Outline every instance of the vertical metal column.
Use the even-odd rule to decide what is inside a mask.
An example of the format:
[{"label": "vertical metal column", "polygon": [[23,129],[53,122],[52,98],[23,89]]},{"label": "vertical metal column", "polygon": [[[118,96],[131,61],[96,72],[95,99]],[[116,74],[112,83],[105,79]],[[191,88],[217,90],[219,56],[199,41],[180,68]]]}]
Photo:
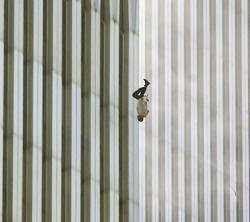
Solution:
[{"label": "vertical metal column", "polygon": [[43,129],[42,142],[43,140],[42,149],[42,222],[52,222],[52,160],[52,92],[52,88],[53,56],[53,0],[45,0],[43,3]]},{"label": "vertical metal column", "polygon": [[119,93],[120,91],[119,100],[119,120],[120,118],[119,127],[120,127],[119,134],[119,168],[120,166],[119,173],[120,177],[119,186],[120,208],[119,217],[119,221],[124,222],[129,222],[127,221],[135,222],[139,221],[139,151],[139,127],[136,115],[136,107],[137,101],[132,96],[133,91],[138,87],[139,51],[138,34],[138,28],[137,24],[138,20],[138,1],[126,0],[128,1],[121,1],[120,8],[120,49],[119,53],[120,58]]},{"label": "vertical metal column", "polygon": [[166,150],[165,143],[166,145],[165,131],[166,125],[161,123],[165,123],[166,119],[165,114],[166,110],[165,109],[165,99],[166,101],[165,92],[166,88],[165,81],[166,76],[165,75],[166,72],[165,67],[165,60],[166,56],[165,49],[165,10],[165,4],[166,4],[164,0],[158,0],[158,16],[159,16],[157,29],[158,29],[158,67],[159,65],[158,74],[159,72],[158,79],[158,92],[154,92],[158,94],[158,117],[159,121],[158,128],[159,135],[158,160],[158,166],[159,190],[158,194],[159,200],[159,221],[164,222],[166,219],[166,192],[165,188],[166,174]]},{"label": "vertical metal column", "polygon": [[[228,6],[228,23],[229,28],[228,29],[228,43],[225,49],[227,52],[227,47],[229,47],[228,76],[228,82],[228,86],[224,86],[227,90],[228,96],[229,108],[228,113],[229,111],[229,124],[224,125],[224,133],[226,138],[228,136],[229,144],[228,148],[230,153],[229,156],[229,176],[230,174],[229,181],[229,191],[230,195],[228,201],[230,200],[230,206],[229,204],[230,214],[229,212],[231,221],[236,221],[236,211],[237,213],[236,200],[237,196],[236,191],[236,123],[236,86],[235,82],[237,73],[236,72],[236,66],[235,62],[236,57],[235,52],[236,47],[235,36],[236,38],[235,31],[235,0],[230,0]],[[229,131],[229,136],[227,133],[227,127]],[[227,115],[225,110],[223,115]],[[227,38],[227,32],[224,38]],[[225,102],[228,100],[225,98]],[[227,215],[225,212],[225,218]],[[225,16],[227,13],[225,11]],[[223,157],[226,159],[226,156]]]},{"label": "vertical metal column", "polygon": [[242,27],[241,12],[242,2],[241,0],[237,0],[236,2],[235,0],[235,19],[236,17],[235,26],[235,38],[236,46],[235,44],[236,62],[236,123],[237,121],[236,128],[236,180],[237,208],[237,221],[243,221],[243,165],[242,167],[243,160],[243,155],[242,151],[243,147],[242,138],[242,47]]},{"label": "vertical metal column", "polygon": [[61,192],[62,198],[62,202],[61,217],[63,222],[71,222],[71,212],[72,208],[71,204],[72,196],[71,186],[72,180],[71,182],[72,152],[72,148],[77,148],[72,146],[72,84],[72,23],[72,0],[67,1],[63,1],[62,4],[62,59],[62,188]]},{"label": "vertical metal column", "polygon": [[204,34],[203,9],[203,1],[197,1],[197,73],[198,71],[197,80],[197,94],[198,94],[197,98],[198,120],[197,124],[198,132],[197,136],[198,142],[198,221],[204,221],[204,210],[205,212],[204,205],[204,191],[205,193],[204,186],[204,71],[203,73],[204,67],[204,49],[203,47],[204,43],[203,32]]},{"label": "vertical metal column", "polygon": [[14,129],[14,123],[13,119],[14,115],[14,18],[14,0],[5,0],[4,5],[4,109],[3,120],[4,118],[3,127],[3,221],[7,222],[12,221],[13,205],[13,151]]},{"label": "vertical metal column", "polygon": [[197,19],[198,15],[197,2],[196,0],[190,0],[190,48],[191,52],[190,57],[191,57],[190,64],[190,85],[191,95],[190,102],[190,113],[191,117],[190,121],[191,133],[191,140],[190,144],[191,148],[191,155],[190,159],[191,165],[191,175],[190,179],[191,193],[191,198],[192,204],[191,209],[191,218],[196,218],[198,221],[198,215],[199,217],[198,210],[199,206],[198,197],[199,190],[198,186],[199,180],[198,181],[199,175],[198,176],[199,168],[199,163],[198,148],[199,150],[198,141],[198,95],[198,76],[203,74],[198,73],[198,69],[197,65],[198,61],[197,45],[198,39],[198,24]]},{"label": "vertical metal column", "polygon": [[24,86],[23,97],[23,192],[22,221],[27,222],[32,221],[32,212],[33,176],[33,93],[33,81],[34,77],[33,70],[34,55],[33,51],[34,35],[34,0],[24,0],[24,37],[23,44],[24,42],[23,52],[24,56],[23,67],[24,71],[23,75],[24,79],[23,82]]},{"label": "vertical metal column", "polygon": [[192,187],[191,178],[191,154],[192,156],[191,150],[192,146],[191,141],[191,124],[195,124],[191,120],[191,81],[195,81],[191,77],[191,19],[191,4],[190,0],[185,0],[184,3],[184,60],[184,82],[185,80],[184,87],[184,100],[185,120],[184,124],[185,134],[185,146],[184,150],[185,158],[185,221],[189,221],[191,222],[192,218],[192,194],[191,185]]},{"label": "vertical metal column", "polygon": [[223,117],[223,135],[224,139],[223,140],[223,175],[224,205],[224,221],[230,221],[230,189],[231,191],[230,184],[230,146],[233,146],[230,143],[230,130],[231,126],[230,117],[230,108],[229,103],[230,105],[229,99],[230,93],[229,66],[230,68],[229,59],[229,32],[229,4],[227,0],[223,0],[222,5],[223,3],[222,16],[222,24],[223,30],[222,34],[223,54],[222,53],[223,61]]},{"label": "vertical metal column", "polygon": [[178,37],[178,1],[172,1],[171,9],[171,25],[172,29],[171,36],[171,65],[172,69],[171,88],[171,99],[172,103],[171,108],[172,108],[171,115],[172,122],[171,123],[171,129],[172,129],[171,133],[172,149],[172,182],[172,221],[177,222],[178,220],[178,209],[179,205],[178,196],[179,192],[178,169],[178,160],[179,162],[178,153],[178,91],[177,93],[178,85]]},{"label": "vertical metal column", "polygon": [[[250,143],[250,55],[248,54],[248,61],[247,59],[248,65],[248,92],[247,90],[248,98],[248,139],[248,143]],[[250,52],[250,18],[250,4],[248,1],[248,6],[247,10],[248,20],[247,24],[248,28],[248,34],[247,32],[248,39],[247,44],[248,42],[248,53]],[[248,150],[249,155],[248,159],[249,161],[250,162],[250,144]],[[249,176],[249,187],[250,185],[250,171],[248,168]],[[250,199],[250,189],[249,191],[249,201]],[[248,162],[249,167],[250,169],[250,163],[249,164]],[[250,206],[250,203],[249,204]]]},{"label": "vertical metal column", "polygon": [[120,0],[109,0],[107,1],[102,1],[102,10],[101,45],[101,111],[101,157],[101,221],[119,221],[119,148],[118,150],[119,142],[119,64],[119,8]]},{"label": "vertical metal column", "polygon": [[81,220],[86,221],[100,221],[100,24],[100,5],[101,1],[99,0],[94,1],[90,0],[82,1],[82,62],[83,66],[82,73],[82,139],[81,170],[82,172],[81,185]]},{"label": "vertical metal column", "polygon": [[172,8],[171,6],[172,2],[172,0],[165,1],[165,23],[164,27],[166,27],[165,34],[165,53],[166,51],[165,58],[165,94],[164,92],[165,100],[165,118],[166,118],[164,123],[165,127],[165,137],[166,141],[165,148],[165,157],[166,163],[165,170],[166,174],[165,183],[166,205],[166,216],[165,220],[172,221],[172,211],[173,207],[172,202],[172,179],[171,181],[172,175],[172,119],[172,86],[171,88],[172,82],[172,28],[171,23],[172,25]]},{"label": "vertical metal column", "polygon": [[158,104],[159,98],[159,67],[158,63],[159,59],[158,36],[159,38],[158,31],[158,25],[159,17],[158,12],[159,6],[158,8],[159,0],[154,0],[156,1],[151,1],[152,5],[151,4],[152,16],[152,33],[151,37],[152,47],[152,59],[151,63],[152,67],[152,71],[149,79],[151,83],[147,93],[150,95],[150,104],[151,104],[149,108],[150,112],[146,119],[146,123],[151,122],[152,129],[151,140],[151,144],[150,144],[152,152],[152,179],[151,177],[152,183],[152,221],[159,221],[159,198],[158,194],[159,188],[159,169],[158,171],[159,165],[159,125],[159,102]]},{"label": "vertical metal column", "polygon": [[[145,159],[146,173],[145,177],[146,177],[145,183],[146,191],[146,221],[152,221],[152,192],[153,194],[152,188],[153,184],[152,177],[152,167],[153,162],[152,157],[152,116],[150,112],[147,118],[147,122],[145,124],[146,133],[145,138],[146,139],[145,146],[145,155],[146,155]],[[146,59],[145,62],[145,66],[146,72],[145,74],[147,79],[152,82],[152,27],[152,0],[148,0],[147,2],[146,0],[146,12],[145,33],[147,33],[145,39],[145,46],[147,50],[145,54]],[[147,90],[149,95],[152,95],[152,85],[150,85]],[[150,101],[150,105],[149,110],[152,110],[152,105]]]},{"label": "vertical metal column", "polygon": [[0,220],[2,220],[2,216],[3,216],[2,212],[3,208],[2,204],[3,202],[3,120],[4,100],[4,13],[4,0],[0,0],[0,175],[1,173],[0,180]]},{"label": "vertical metal column", "polygon": [[216,80],[216,68],[217,64],[216,59],[216,45],[217,47],[216,38],[216,0],[210,0],[209,5],[209,18],[210,46],[210,87],[210,126],[211,124],[210,131],[211,136],[210,139],[210,160],[211,166],[210,164],[211,186],[211,221],[218,221],[217,204],[217,168],[218,170],[217,161],[218,152],[217,149],[217,114],[218,108],[216,102],[217,93]]}]

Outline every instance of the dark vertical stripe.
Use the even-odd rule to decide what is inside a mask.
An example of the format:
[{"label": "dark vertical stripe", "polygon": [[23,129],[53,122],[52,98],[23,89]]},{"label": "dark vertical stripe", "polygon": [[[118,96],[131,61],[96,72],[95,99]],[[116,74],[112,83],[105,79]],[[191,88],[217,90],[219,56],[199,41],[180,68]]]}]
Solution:
[{"label": "dark vertical stripe", "polygon": [[179,194],[178,179],[178,160],[179,162],[178,153],[178,9],[178,1],[172,1],[171,10],[171,26],[172,30],[171,35],[171,63],[172,76],[171,89],[171,98],[172,106],[171,115],[172,123],[171,129],[172,129],[171,133],[172,141],[172,222],[178,222],[178,215],[179,205],[178,198]]},{"label": "dark vertical stripe", "polygon": [[242,99],[242,48],[241,50],[242,42],[242,31],[241,24],[242,26],[241,15],[241,10],[242,4],[241,0],[237,0],[236,2],[235,0],[235,16],[236,20],[235,25],[236,25],[235,29],[236,35],[235,37],[236,47],[235,51],[236,55],[236,185],[237,213],[237,221],[243,221],[243,177],[242,166],[243,162],[242,151]]},{"label": "dark vertical stripe", "polygon": [[100,47],[101,53],[101,111],[102,109],[101,116],[101,142],[102,146],[101,153],[101,206],[101,221],[110,221],[110,212],[115,209],[110,209],[110,191],[109,193],[111,176],[110,173],[111,162],[110,157],[110,142],[111,144],[110,137],[110,91],[110,83],[110,70],[112,70],[112,67],[110,67],[110,60],[114,58],[110,58],[110,46],[111,48],[110,42],[111,26],[110,15],[111,17],[110,10],[110,0],[102,1],[101,6],[101,49]]},{"label": "dark vertical stripe", "polygon": [[[119,186],[119,222],[123,222],[127,221],[123,218],[129,215],[129,204],[124,202],[126,199],[128,192],[128,188],[124,182],[129,180],[128,170],[127,172],[126,166],[128,163],[128,155],[127,150],[123,150],[123,148],[127,148],[129,146],[128,135],[128,106],[127,101],[122,98],[122,94],[127,91],[125,91],[127,86],[125,82],[127,77],[123,74],[125,57],[124,54],[125,48],[125,44],[126,44],[123,32],[124,23],[124,19],[122,15],[120,17],[120,27],[119,46],[120,44],[119,51],[119,88],[119,92],[123,92],[119,94],[119,119],[122,121],[119,121],[119,139],[120,137],[119,144]],[[120,12],[123,13],[123,2],[121,2],[120,7]]]},{"label": "dark vertical stripe", "polygon": [[211,124],[210,133],[211,136],[210,141],[210,154],[211,172],[210,170],[211,178],[211,220],[213,221],[217,221],[217,112],[216,99],[217,95],[216,82],[216,0],[210,0],[209,7],[209,11],[210,25],[209,29],[210,35],[210,87],[210,126]]},{"label": "dark vertical stripe", "polygon": [[229,88],[229,46],[229,5],[228,0],[223,0],[222,21],[223,33],[222,31],[223,57],[223,176],[224,206],[224,221],[230,221],[230,123],[231,125],[229,116],[230,115],[229,98],[229,93],[230,95]]},{"label": "dark vertical stripe", "polygon": [[166,88],[165,83],[165,27],[165,12],[165,4],[166,4],[164,0],[159,0],[158,5],[159,18],[158,23],[158,56],[159,60],[158,63],[159,67],[158,84],[159,84],[158,91],[158,104],[159,109],[158,113],[159,123],[159,150],[158,154],[159,166],[158,170],[159,176],[159,190],[158,194],[159,202],[159,221],[164,222],[166,217],[165,212],[166,207],[165,206],[166,201],[165,199],[166,195],[165,186],[165,176],[166,172],[165,168],[165,111],[166,113],[165,106],[165,92]]},{"label": "dark vertical stripe", "polygon": [[129,110],[128,107],[128,100],[123,97],[123,95],[128,95],[128,73],[125,67],[128,63],[128,54],[125,55],[126,47],[128,47],[128,39],[125,38],[125,33],[128,29],[128,19],[125,15],[124,11],[126,10],[126,6],[125,1],[122,1],[120,5],[120,27],[119,46],[120,44],[119,51],[119,110],[119,119],[122,121],[119,121],[119,171],[119,222],[125,222],[129,221],[129,189],[128,185],[129,177],[128,165],[129,159],[128,149],[129,145],[129,137],[128,126],[129,128],[128,115]]},{"label": "dark vertical stripe", "polygon": [[[91,62],[93,62],[91,58],[93,53],[91,45],[91,31],[91,26],[95,23],[91,20],[93,19],[91,5],[91,1],[83,1],[82,4],[83,4],[82,8],[83,12],[82,25],[83,29],[82,34],[82,44],[83,48],[82,55],[82,62],[83,66],[82,73],[82,119],[82,157],[81,161],[82,175],[81,187],[82,197],[81,214],[82,216],[81,221],[90,221],[91,215],[91,199],[93,195],[92,192],[93,187],[91,185],[91,178],[92,174],[91,170],[92,164],[95,164],[95,162],[91,160],[91,152],[90,148],[94,149],[94,143],[91,148],[91,124],[95,125],[95,121],[91,123],[91,115],[96,115],[91,113],[91,103],[93,103],[91,97],[91,78],[96,78],[90,74],[95,74],[91,70]],[[96,41],[93,37],[92,41]]]},{"label": "dark vertical stripe", "polygon": [[85,115],[84,117],[85,110],[84,112],[85,103],[84,96],[85,92],[85,88],[84,88],[86,71],[85,56],[84,49],[85,51],[85,36],[86,32],[85,31],[86,27],[85,22],[85,6],[86,2],[85,0],[81,0],[81,28],[82,26],[81,33],[81,81],[81,197],[80,204],[81,202],[80,215],[81,221],[84,221],[84,200],[85,196],[84,191],[84,173],[85,167],[84,154],[83,150],[85,147],[84,143],[85,143],[84,139],[85,131],[84,124],[85,126]]},{"label": "dark vertical stripe", "polygon": [[[146,131],[145,136],[146,140],[145,143],[146,148],[145,146],[146,161],[145,159],[146,167],[146,173],[145,177],[146,185],[145,183],[146,189],[146,199],[145,197],[146,203],[146,221],[153,221],[152,214],[152,187],[153,183],[152,178],[152,166],[153,168],[152,161],[152,117],[150,114],[147,118],[146,126],[145,127]],[[146,52],[145,59],[146,57],[145,66],[146,73],[146,77],[151,83],[152,75],[152,0],[149,0],[145,2],[146,10],[146,20],[145,24],[146,24],[145,30],[146,36],[145,35]],[[147,92],[150,95],[152,95],[151,88],[153,87],[148,87]],[[152,110],[150,106],[148,110]]]},{"label": "dark vertical stripe", "polygon": [[190,13],[191,9],[190,4],[190,0],[185,0],[184,5],[184,40],[185,38],[184,45],[184,99],[185,121],[184,125],[185,129],[185,160],[184,158],[185,164],[185,221],[192,221],[192,204],[191,175],[191,123],[191,109],[191,45],[190,47],[191,41],[191,28]]},{"label": "dark vertical stripe", "polygon": [[43,141],[42,148],[42,222],[52,222],[52,160],[52,84],[53,76],[52,78],[53,70],[53,0],[44,0],[43,3],[43,118],[42,143]]},{"label": "dark vertical stripe", "polygon": [[13,122],[14,114],[14,18],[14,0],[5,0],[4,3],[4,98],[3,121],[3,204],[3,221],[12,221],[13,207],[13,150],[14,128],[14,120]]},{"label": "dark vertical stripe", "polygon": [[[248,92],[247,90],[248,96],[248,128],[248,140],[249,144],[248,151],[249,156],[248,161],[248,169],[246,169],[249,173],[249,187],[250,185],[250,52],[249,54],[250,50],[250,3],[248,2],[247,1],[248,8],[248,12],[247,10],[248,15],[248,19],[247,23],[248,27],[248,32],[247,30],[248,36],[247,40],[248,42],[248,61],[247,59],[248,65]],[[249,206],[250,204],[250,191],[249,193]]]},{"label": "dark vertical stripe", "polygon": [[34,47],[33,43],[34,43],[34,0],[24,0],[24,28],[23,51],[24,55],[23,67],[24,71],[23,90],[24,88],[23,97],[23,159],[23,196],[22,217],[22,221],[27,222],[32,220],[32,193],[33,183],[32,179],[33,173],[33,78],[33,64],[34,56],[33,51]]},{"label": "dark vertical stripe", "polygon": [[71,222],[71,201],[72,197],[71,188],[71,172],[72,162],[71,164],[72,149],[71,144],[72,132],[72,0],[67,1],[63,1],[62,4],[62,191],[61,189],[62,201],[61,218],[63,222]]},{"label": "dark vertical stripe", "polygon": [[[107,23],[105,19],[106,13],[109,14],[109,1],[102,1],[101,4],[101,33],[100,40],[101,38],[100,47],[100,53],[101,57],[100,66],[101,71],[100,82],[100,102],[101,108],[104,112],[101,112],[100,123],[100,130],[101,128],[100,137],[100,144],[109,144],[109,136],[107,139],[107,127],[108,129],[107,123],[110,123],[107,119],[108,112],[105,112],[105,108],[108,110],[108,107],[105,107],[105,101],[106,101],[109,96],[104,93],[107,92],[107,87],[108,87],[104,82],[109,76],[104,76],[105,74],[106,62],[105,56],[106,54],[109,58],[109,49],[108,51],[109,45],[106,49],[106,29]],[[105,208],[108,203],[109,205],[109,198],[105,198],[105,184],[109,182],[109,178],[106,178],[105,171],[105,161],[107,157],[108,159],[107,161],[109,165],[109,154],[108,156],[106,150],[102,149],[100,151],[100,162],[101,166],[100,177],[100,190],[101,194],[100,199],[101,199],[100,208],[100,217],[101,221],[106,221],[104,220],[109,214],[109,210],[107,213]]]},{"label": "dark vertical stripe", "polygon": [[203,73],[204,67],[204,49],[203,51],[204,43],[203,34],[204,30],[203,7],[203,1],[197,1],[197,85],[197,96],[198,102],[197,100],[198,127],[197,125],[198,133],[198,188],[198,221],[204,221],[204,166],[204,71]]},{"label": "dark vertical stripe", "polygon": [[81,221],[89,221],[91,216],[90,208],[91,204],[91,186],[90,182],[91,178],[91,150],[90,152],[91,144],[91,131],[90,133],[91,125],[90,115],[91,107],[90,108],[91,102],[91,70],[91,54],[92,54],[90,41],[91,35],[91,23],[92,25],[91,18],[91,1],[82,1],[82,28],[83,26],[82,33],[82,62],[83,66],[82,73],[82,118],[82,156],[81,163],[82,173],[81,190],[82,194],[81,215]]}]

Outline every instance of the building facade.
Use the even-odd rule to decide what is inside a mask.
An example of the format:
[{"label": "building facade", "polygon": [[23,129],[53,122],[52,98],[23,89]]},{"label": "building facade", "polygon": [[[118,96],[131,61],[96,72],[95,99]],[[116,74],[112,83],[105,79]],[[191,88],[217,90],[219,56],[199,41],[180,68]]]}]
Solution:
[{"label": "building facade", "polygon": [[[0,0],[0,221],[31,221],[100,222],[217,221],[249,221],[250,156],[249,143],[249,94],[250,90],[249,75],[249,26],[250,4],[247,0],[55,0]],[[150,112],[144,122],[139,124],[136,118],[136,101],[132,97],[132,92],[142,85],[145,77],[151,82],[147,92],[150,97]]]},{"label": "building facade", "polygon": [[140,221],[250,221],[249,207],[249,166],[249,139],[250,135],[249,126],[249,95],[250,91],[249,58],[250,3],[246,0],[148,0],[140,2],[140,80],[145,76],[151,83],[148,93],[151,98],[150,112],[145,124],[140,124]]},{"label": "building facade", "polygon": [[138,0],[121,1],[117,0],[65,0],[0,0],[0,168],[0,221],[38,221],[51,222],[60,221],[71,222],[82,221],[139,221],[139,171],[137,166],[139,161],[139,132],[138,123],[134,121],[136,101],[131,98],[132,91],[138,85],[139,53],[138,18]]}]

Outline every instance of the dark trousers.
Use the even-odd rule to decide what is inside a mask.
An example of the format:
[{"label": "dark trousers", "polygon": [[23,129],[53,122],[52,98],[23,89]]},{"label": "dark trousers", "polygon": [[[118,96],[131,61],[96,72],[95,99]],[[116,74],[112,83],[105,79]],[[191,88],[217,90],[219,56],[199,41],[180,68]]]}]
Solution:
[{"label": "dark trousers", "polygon": [[148,86],[143,86],[145,87],[142,87],[137,90],[132,94],[134,98],[138,100],[138,99],[143,97],[146,91],[147,87]]}]

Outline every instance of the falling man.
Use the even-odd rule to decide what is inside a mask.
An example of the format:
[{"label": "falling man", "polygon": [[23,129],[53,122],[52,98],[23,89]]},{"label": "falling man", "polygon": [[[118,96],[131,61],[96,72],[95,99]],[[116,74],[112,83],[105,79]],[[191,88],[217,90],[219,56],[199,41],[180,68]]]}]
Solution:
[{"label": "falling man", "polygon": [[134,98],[138,100],[137,109],[138,115],[137,117],[138,121],[142,122],[145,117],[147,116],[148,112],[149,112],[148,107],[149,102],[148,95],[145,95],[145,94],[147,87],[150,83],[145,79],[144,78],[145,83],[144,87],[142,87],[137,90],[132,94]]}]

